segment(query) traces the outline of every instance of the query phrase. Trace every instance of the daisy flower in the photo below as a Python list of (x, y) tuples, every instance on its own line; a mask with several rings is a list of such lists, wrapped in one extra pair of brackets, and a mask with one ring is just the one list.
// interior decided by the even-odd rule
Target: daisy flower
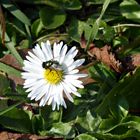
[(83, 84), (82, 86), (82, 81), (78, 80), (80, 78), (85, 77), (88, 75), (86, 74), (80, 74), (78, 69), (76, 68), (78, 67), (84, 63), (84, 59), (80, 59), (75, 61), (74, 58), (77, 55), (78, 51), (76, 47), (72, 47), (69, 51), (66, 44), (63, 45), (63, 42), (58, 43), (54, 43), (52, 49), (50, 42), (48, 41), (44, 43), (42, 42), (40, 47), (38, 43), (33, 50), (32, 48), (32, 53), (30, 50), (27, 55), (26, 58), (28, 60), (24, 60), (24, 64), (23, 68), (24, 72), (21, 73), (23, 79), (25, 79), (24, 86), (22, 87), (26, 88), (26, 92), (29, 92), (28, 96), (31, 100), (35, 99), (35, 101), (36, 101), (40, 100), (39, 105), (40, 106), (51, 105), (52, 103), (52, 109), (54, 110), (57, 108), (59, 111), (59, 106), (64, 106), (66, 109), (66, 104), (64, 98), (66, 98), (72, 102), (73, 102), (72, 94), (73, 96), (73, 94), (79, 97), (82, 96), (78, 93), (77, 88), (84, 88)]

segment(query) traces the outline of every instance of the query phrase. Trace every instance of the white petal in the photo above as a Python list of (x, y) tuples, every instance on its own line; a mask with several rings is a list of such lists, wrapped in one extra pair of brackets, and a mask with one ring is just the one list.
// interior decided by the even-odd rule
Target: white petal
[(30, 63), (35, 64), (35, 65), (39, 63), (42, 64), (42, 63), (41, 59), (40, 61), (36, 61), (36, 60), (29, 56), (26, 56), (26, 58)]
[(40, 90), (41, 91), (42, 90), (42, 86), (46, 84), (44, 81), (45, 80), (40, 80), (34, 84), (35, 85), (31, 87), (26, 90), (27, 92), (31, 90), (31, 91), (28, 95), (28, 97), (30, 97), (34, 94), (38, 94)]
[(52, 103), (53, 97), (51, 96), (48, 101), (48, 105), (50, 105)]
[(44, 56), (46, 60), (47, 61), (51, 59), (53, 59), (49, 56), (47, 48), (45, 47), (47, 47), (45, 43), (41, 42), (42, 52), (43, 50)]
[(72, 80), (70, 81), (73, 86), (80, 88), (84, 88), (84, 86), (83, 86), (81, 81), (77, 80)]
[(53, 57), (51, 45), (49, 41), (48, 40), (45, 44), (46, 50), (47, 48), (47, 53), (50, 59), (50, 60), (54, 58)]
[(31, 65), (27, 67), (24, 66), (23, 69), (25, 71), (34, 73), (38, 74), (42, 74), (44, 71), (45, 70), (41, 67), (31, 66)]
[(38, 94), (35, 99), (36, 101), (41, 99), (45, 94), (48, 94), (48, 90), (50, 85), (48, 83), (46, 86), (45, 84), (43, 88), (42, 86), (42, 90), (41, 93)]
[(68, 92), (67, 90), (63, 84), (64, 83), (61, 83), (63, 87), (64, 91), (65, 94), (68, 99), (72, 102), (74, 102), (74, 101), (71, 95), (70, 94), (69, 90)]
[(75, 45), (74, 47), (73, 47), (68, 51), (66, 55), (68, 55), (73, 54), (76, 49)]
[(66, 83), (64, 84), (68, 84), (66, 85), (70, 87), (69, 88), (73, 91), (77, 91), (77, 88), (71, 84), (68, 80), (66, 80), (62, 81)]
[(31, 73), (27, 72), (22, 72), (24, 73), (21, 73), (23, 79), (34, 78), (39, 79), (44, 78), (43, 73), (42, 75), (40, 74)]
[(81, 97), (81, 94), (77, 92), (73, 92), (73, 94), (79, 97)]
[(66, 104), (64, 99), (63, 98), (62, 105), (65, 107), (63, 108), (67, 108)]
[(68, 70), (67, 74), (75, 74), (79, 72), (79, 70), (77, 69), (73, 69), (75, 70), (69, 71)]
[(28, 53), (31, 58), (36, 62), (36, 60), (39, 64), (41, 61), (39, 58), (40, 57), (38, 57), (31, 52), (29, 51)]
[(69, 78), (76, 79), (86, 77), (89, 75), (87, 74), (68, 74), (70, 75), (65, 75), (65, 76), (68, 80)]
[(45, 101), (45, 97), (43, 97), (40, 102), (39, 105), (39, 106), (43, 106), (43, 105)]
[(27, 85), (30, 84), (28, 85), (36, 83), (38, 81), (35, 79), (29, 79), (29, 78), (25, 80), (24, 85)]
[(34, 66), (39, 67), (37, 66), (42, 67), (42, 63), (35, 62), (35, 63), (25, 60), (24, 59), (24, 63), (23, 61), (25, 67), (26, 67)]
[(75, 50), (73, 53), (68, 55), (68, 53), (65, 57), (63, 63), (68, 66), (71, 65), (69, 62), (71, 60), (77, 55), (78, 51), (79, 50)]
[(42, 61), (45, 61), (46, 60), (44, 54), (41, 49), (39, 45), (37, 44), (33, 50), (34, 54)]
[(67, 50), (67, 45), (64, 45), (62, 49), (61, 48), (60, 56), (60, 60), (59, 62), (61, 65), (65, 57)]
[(60, 61), (59, 60), (60, 53), (63, 43), (64, 42), (61, 42), (58, 44), (54, 43), (53, 50), (54, 60)]
[(56, 106), (56, 102), (53, 101), (52, 104), (52, 110), (55, 110)]
[(70, 71), (78, 67), (84, 63), (85, 59), (78, 59), (80, 60), (76, 60), (73, 64), (68, 67), (68, 71)]
[(48, 92), (43, 98), (44, 98), (44, 102), (43, 102), (42, 106), (44, 106), (52, 96), (53, 85), (49, 85)]

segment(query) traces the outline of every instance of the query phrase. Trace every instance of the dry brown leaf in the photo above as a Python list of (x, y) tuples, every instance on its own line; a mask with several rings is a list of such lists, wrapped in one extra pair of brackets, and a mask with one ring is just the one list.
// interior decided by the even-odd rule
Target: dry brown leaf
[(4, 131), (2, 132), (0, 132), (0, 140), (63, 140), (63, 138), (54, 138), (46, 136), (40, 136), (33, 134), (34, 135), (30, 134), (25, 134), (15, 133)]
[[(21, 71), (22, 69), (22, 68), (15, 58), (10, 54), (5, 55), (2, 59), (1, 57), (0, 61), (1, 62), (10, 66), (16, 69)], [(17, 84), (22, 85), (24, 81), (22, 78), (11, 75), (8, 75), (9, 80), (10, 78), (17, 86)]]
[(132, 61), (132, 65), (135, 66), (140, 66), (140, 54), (136, 54), (131, 56), (132, 60), (130, 61)]
[[(91, 57), (95, 57), (97, 61), (100, 61), (107, 65), (114, 70), (119, 73), (122, 71), (122, 65), (119, 61), (118, 59), (117, 61), (115, 56), (111, 51), (111, 47), (107, 45), (105, 45), (105, 46), (101, 48), (95, 47), (95, 44), (93, 43), (91, 43), (89, 47), (88, 53)], [(85, 50), (86, 46), (86, 41), (83, 35), (81, 38), (81, 48), (84, 48)]]
[(93, 48), (89, 48), (91, 49), (87, 52), (93, 57), (96, 57), (97, 60), (102, 62), (107, 65), (114, 70), (119, 73), (122, 71), (122, 64), (117, 60), (116, 60), (115, 56), (111, 51), (110, 53), (111, 47), (107, 45), (103, 46), (105, 47), (99, 48), (95, 47)]

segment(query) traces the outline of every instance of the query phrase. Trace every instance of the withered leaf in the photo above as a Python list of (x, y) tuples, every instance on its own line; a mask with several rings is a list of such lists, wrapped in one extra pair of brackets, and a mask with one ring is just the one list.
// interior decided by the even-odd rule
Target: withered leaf
[(95, 47), (91, 48), (90, 49), (88, 52), (90, 55), (96, 57), (96, 61), (97, 60), (102, 62), (114, 70), (119, 73), (122, 71), (122, 64), (118, 61), (120, 60), (117, 60), (115, 56), (111, 51), (111, 47), (107, 45), (103, 46), (105, 47), (99, 48)]
[[(2, 59), (1, 57), (0, 61), (1, 62), (10, 66), (18, 70), (22, 71), (22, 68), (18, 62), (11, 54), (9, 54), (5, 55)], [(8, 75), (9, 80), (10, 78), (17, 86), (17, 84), (22, 85), (24, 80), (22, 78), (11, 75)]]

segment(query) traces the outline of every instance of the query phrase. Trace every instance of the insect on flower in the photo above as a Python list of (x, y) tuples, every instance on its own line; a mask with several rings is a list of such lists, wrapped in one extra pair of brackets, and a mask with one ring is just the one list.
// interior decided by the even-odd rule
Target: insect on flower
[(54, 65), (57, 66), (59, 66), (59, 63), (57, 61), (53, 60), (48, 60), (50, 61), (43, 62), (42, 65), (43, 68), (47, 69)]
[(79, 97), (82, 96), (78, 93), (77, 89), (80, 88), (84, 88), (82, 81), (78, 79), (87, 76), (87, 74), (80, 74), (78, 69), (77, 68), (84, 63), (84, 59), (80, 59), (75, 61), (74, 58), (77, 55), (78, 51), (76, 47), (72, 47), (69, 51), (67, 45), (63, 45), (63, 42), (57, 43), (59, 44), (55, 43), (54, 44), (52, 48), (51, 45), (49, 41), (48, 41), (44, 43), (42, 41), (41, 46), (37, 44), (32, 50), (32, 52), (29, 51), (27, 56), (26, 57), (27, 60), (24, 60), (24, 64), (23, 68), (24, 72), (21, 73), (23, 79), (25, 79), (24, 86), (25, 89), (26, 87), (26, 92), (29, 92), (28, 96), (31, 100), (35, 99), (35, 101), (40, 101), (39, 106), (51, 105), (52, 103), (52, 109), (55, 110), (56, 108), (59, 109), (59, 106), (63, 106), (66, 108), (65, 98), (66, 98), (72, 102), (73, 102), (73, 97), (71, 96), (75, 95)]

